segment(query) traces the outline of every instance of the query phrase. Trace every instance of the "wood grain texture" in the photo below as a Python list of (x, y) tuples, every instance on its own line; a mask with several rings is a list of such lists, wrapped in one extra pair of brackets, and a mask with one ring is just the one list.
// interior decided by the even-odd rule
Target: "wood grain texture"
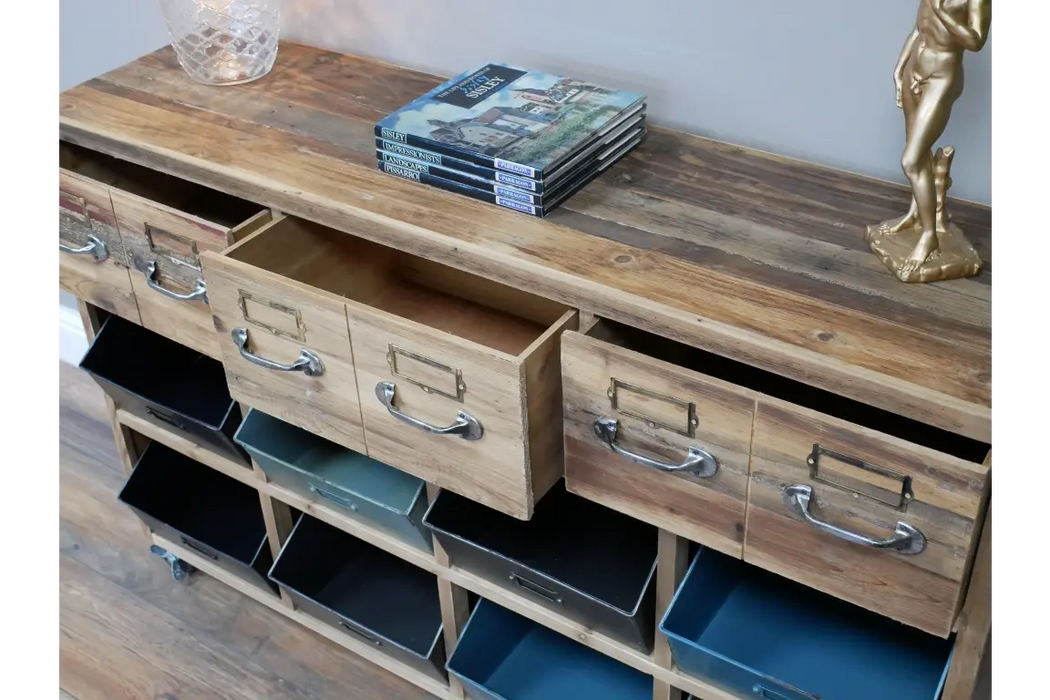
[[(336, 299), (316, 293), (310, 288), (226, 257), (205, 253), (203, 258), (215, 328), (232, 397), (247, 405), (359, 452), (366, 452), (353, 359), (347, 326), (345, 306)], [(302, 318), (302, 339), (278, 335), (246, 320), (239, 302), (244, 292), (295, 310)], [(287, 364), (295, 362), (304, 348), (320, 359), (324, 366), (324, 375), (310, 377), (301, 372), (280, 372), (261, 367), (242, 357), (231, 339), (231, 330), (239, 327), (248, 329), (248, 350), (271, 361)]]
[[(988, 491), (989, 468), (772, 399), (760, 398), (756, 411), (752, 448), (751, 473), (744, 560), (936, 635), (947, 638), (959, 606)], [(898, 509), (843, 487), (813, 479), (807, 459), (816, 444), (911, 478), (912, 499)], [(924, 551), (914, 556), (867, 548), (840, 540), (817, 530), (796, 516), (783, 501), (783, 490), (791, 484), (805, 484), (813, 488), (813, 516), (870, 537), (886, 538), (899, 520), (920, 529), (928, 541)]]
[[(517, 358), (489, 349), (447, 333), (358, 304), (348, 303), (349, 324), (369, 456), (447, 489), (514, 516), (527, 519), (532, 514), (531, 477), (527, 460), (524, 407), (522, 403), (521, 363)], [(394, 375), (386, 357), (391, 344), (446, 366), (459, 369), (466, 389), (462, 403), (406, 381)], [(479, 440), (466, 440), (454, 435), (432, 435), (391, 415), (373, 391), (380, 382), (395, 382), (396, 390), (394, 404), (399, 411), (439, 427), (454, 423), (460, 410), (480, 421), (484, 432)]]
[[(658, 551), (656, 604), (655, 619), (657, 623), (653, 656), (654, 661), (663, 668), (672, 669), (674, 665), (672, 653), (666, 638), (658, 627), (686, 573), (688, 566), (689, 541), (666, 530), (660, 530), (658, 536)], [(653, 700), (683, 700), (684, 696), (682, 692), (661, 679), (654, 679)]]
[(113, 211), (108, 189), (102, 185), (62, 168), (59, 175), (59, 240), (60, 244), (73, 248), (80, 248), (89, 244), (88, 235), (94, 236), (105, 245), (108, 257), (100, 263), (90, 254), (76, 254), (59, 251), (59, 286), (78, 298), (135, 323), (140, 323), (140, 316), (129, 274), (126, 254)]
[(942, 698), (946, 700), (971, 700), (979, 684), (983, 663), (991, 648), (992, 600), (992, 516), (990, 505), (986, 516), (967, 594), (957, 621), (957, 635), (951, 663)]
[(207, 576), (197, 575), (182, 583), (173, 581), (166, 563), (150, 554), (136, 517), (115, 498), (125, 478), (113, 443), (103, 394), (87, 375), (64, 363), (60, 367), (60, 621), (59, 681), (65, 698), (80, 700), (204, 699), (220, 698), (318, 700), (350, 698), (361, 700), (421, 700), (431, 696), (295, 622)]
[[(471, 613), (467, 590), (442, 577), (438, 577), (439, 596), (446, 652), (446, 658), (451, 656), (465, 627)], [(438, 566), (445, 570), (451, 564), (447, 553), (438, 541), (433, 539), (434, 558)], [(449, 693), (452, 698), (467, 698), (463, 685), (455, 674), (449, 674)], [(432, 504), (439, 494), (441, 489), (429, 483), (427, 489), (428, 502)]]
[[(730, 555), (742, 557), (749, 461), (755, 395), (732, 385), (577, 332), (563, 335), (562, 368), (565, 409), (566, 485), (570, 491)], [(648, 406), (634, 415), (624, 413), (627, 389), (620, 387), (618, 409), (613, 409), (608, 393), (613, 380), (695, 405), (696, 424), (693, 438), (653, 424), (641, 416), (663, 417), (658, 406)], [(593, 432), (593, 422), (602, 416), (619, 420), (618, 446), (677, 465), (694, 445), (711, 453), (719, 462), (718, 472), (711, 478), (700, 478), (687, 474), (662, 472), (613, 453)], [(678, 430), (687, 431), (689, 418), (680, 410)]]
[[(907, 209), (908, 191), (903, 187), (653, 127), (645, 143), (545, 220), (536, 220), (387, 176), (374, 170), (372, 125), (380, 117), (440, 82), (439, 78), (379, 63), (284, 42), (278, 65), (267, 80), (218, 92), (196, 84), (181, 72), (170, 49), (164, 49), (61, 95), (61, 137), (373, 240), (763, 368), (977, 439), (990, 441), (990, 266), (977, 278), (930, 285), (898, 285), (863, 246), (864, 225)], [(954, 218), (986, 260), (990, 259), (990, 209), (953, 201)]]

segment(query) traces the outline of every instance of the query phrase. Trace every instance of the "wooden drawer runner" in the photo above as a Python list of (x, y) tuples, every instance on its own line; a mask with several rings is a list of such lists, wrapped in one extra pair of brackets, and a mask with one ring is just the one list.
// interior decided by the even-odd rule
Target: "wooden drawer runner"
[(566, 482), (570, 491), (739, 559), (743, 553), (749, 451), (756, 394), (655, 356), (667, 345), (653, 337), (602, 321), (585, 333), (567, 333), (563, 340), (562, 365), (565, 412)]
[[(562, 474), (561, 408), (559, 342), (562, 331), (576, 327), (578, 314), (560, 305), (330, 229), (286, 217), (249, 236), (222, 255), (207, 251), (203, 256), (232, 393), (250, 405), (360, 451), (376, 459), (519, 518), (530, 518), (534, 504)], [(292, 363), (303, 349), (314, 352), (326, 367), (321, 377), (260, 367), (243, 357), (231, 335), (240, 326), (248, 330), (250, 353), (283, 364)], [(251, 313), (273, 317), (271, 333), (245, 319), (243, 291), (266, 301)], [(304, 334), (289, 338), (298, 326), (281, 308), (298, 310)], [(305, 424), (320, 405), (325, 416), (321, 426)], [(324, 347), (310, 336), (324, 328)]]
[(130, 270), (130, 280), (143, 326), (217, 359), (221, 357), (208, 303), (207, 289), (201, 273), (200, 252), (207, 250), (221, 251), (241, 236), (269, 221), (270, 213), (258, 206), (204, 187), (101, 154), (63, 143), (62, 148), (78, 166), (78, 171), (106, 191), (125, 251), (124, 261)]

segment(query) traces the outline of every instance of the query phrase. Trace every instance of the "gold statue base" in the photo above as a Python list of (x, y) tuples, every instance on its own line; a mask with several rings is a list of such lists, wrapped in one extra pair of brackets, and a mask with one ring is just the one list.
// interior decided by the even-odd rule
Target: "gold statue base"
[(891, 223), (868, 225), (865, 239), (874, 253), (899, 280), (909, 283), (927, 283), (962, 278), (977, 275), (983, 264), (979, 254), (966, 239), (962, 231), (950, 221), (937, 233), (938, 247), (923, 264), (910, 273), (904, 273), (905, 263), (920, 239), (922, 231), (918, 228), (892, 233), (882, 233)]

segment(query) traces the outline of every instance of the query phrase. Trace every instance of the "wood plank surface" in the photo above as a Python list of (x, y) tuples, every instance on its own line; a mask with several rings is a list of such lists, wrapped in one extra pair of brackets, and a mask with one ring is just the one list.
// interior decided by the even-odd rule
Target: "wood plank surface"
[(184, 583), (174, 582), (165, 563), (148, 552), (149, 543), (132, 512), (115, 500), (124, 478), (101, 390), (83, 372), (64, 364), (60, 366), (60, 699), (65, 700), (140, 700), (144, 698), (194, 700), (225, 698), (232, 700), (321, 700), (352, 697), (358, 700), (421, 699), (432, 696), (209, 577), (195, 574)]
[[(180, 69), (168, 47), (62, 94), (60, 113), (62, 138), (391, 246), (815, 385), (971, 437), (990, 442), (991, 263), (977, 278), (925, 285), (899, 284), (865, 247), (864, 226), (905, 212), (910, 196), (904, 187), (654, 127), (643, 145), (543, 221), (378, 173), (375, 168), (373, 126), (378, 119), (439, 83), (439, 77), (283, 41), (276, 68), (265, 80), (220, 91), (194, 83)], [(991, 210), (980, 206), (952, 201), (953, 216), (986, 261), (991, 259)]]

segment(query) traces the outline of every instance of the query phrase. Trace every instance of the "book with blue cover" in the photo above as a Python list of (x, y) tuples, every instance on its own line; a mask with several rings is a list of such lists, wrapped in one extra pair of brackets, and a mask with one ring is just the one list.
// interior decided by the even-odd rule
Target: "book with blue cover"
[(386, 141), (541, 181), (580, 150), (620, 124), (631, 114), (643, 109), (645, 95), (610, 89), (590, 83), (545, 72), (524, 70), (503, 64), (491, 63), (457, 76), (379, 121), (375, 128), (375, 136)]

